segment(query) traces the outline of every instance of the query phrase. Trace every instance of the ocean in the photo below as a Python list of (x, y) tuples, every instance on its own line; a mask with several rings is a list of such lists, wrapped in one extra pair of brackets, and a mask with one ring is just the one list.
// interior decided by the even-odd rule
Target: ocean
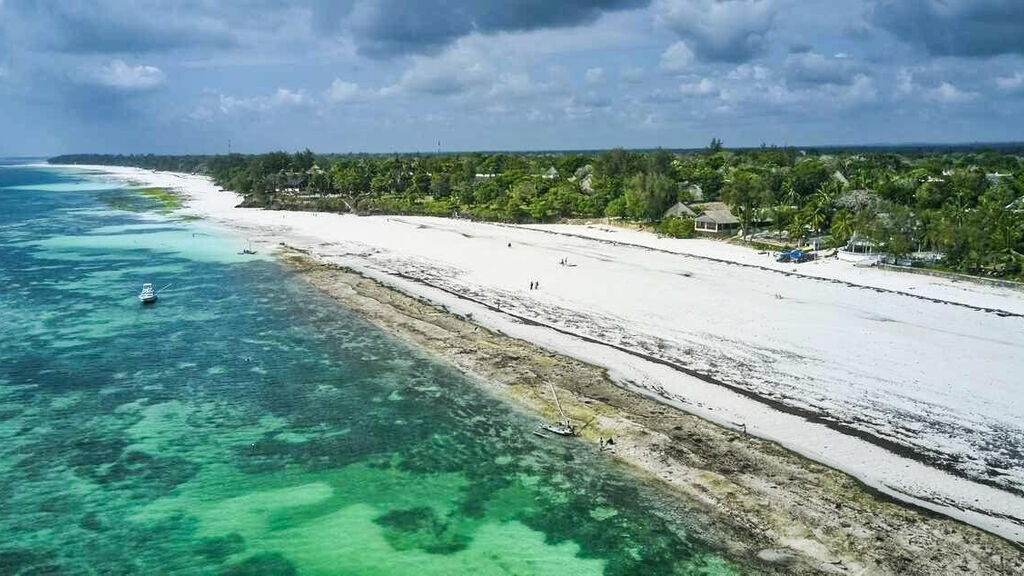
[[(201, 221), (180, 217), (162, 199), (79, 170), (0, 165), (0, 574), (502, 574), (733, 574), (740, 569), (703, 540), (699, 514), (658, 487), (575, 440), (537, 438), (530, 433), (539, 420), (507, 404), (449, 366), (384, 333), (321, 294), (269, 254), (242, 255), (246, 240)], [(156, 305), (141, 306), (136, 296), (144, 281), (161, 290)]]

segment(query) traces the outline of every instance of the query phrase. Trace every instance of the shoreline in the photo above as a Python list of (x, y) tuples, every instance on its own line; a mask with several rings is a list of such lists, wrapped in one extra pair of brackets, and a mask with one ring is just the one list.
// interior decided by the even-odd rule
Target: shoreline
[(946, 516), (906, 504), (874, 490), (842, 472), (808, 460), (776, 444), (718, 426), (699, 417), (676, 410), (617, 385), (604, 370), (493, 331), (345, 267), (325, 263), (292, 248), (283, 247), (282, 258), (301, 278), (380, 328), (449, 363), (510, 402), (553, 421), (559, 419), (554, 403), (548, 396), (547, 383), (555, 386), (564, 409), (576, 422), (594, 421), (579, 439), (595, 445), (603, 438), (615, 438), (615, 447), (608, 454), (644, 475), (657, 479), (690, 506), (698, 507), (701, 523), (708, 520), (720, 542), (759, 569), (792, 573), (871, 573), (934, 574), (966, 569), (970, 573), (1006, 574), (1024, 567), (1024, 551), (1012, 543)]
[[(618, 389), (629, 395), (657, 402), (662, 409), (672, 411), (679, 410), (688, 417), (695, 418), (726, 432), (739, 425), (727, 411), (711, 412), (712, 408), (692, 399), (682, 398), (659, 385), (658, 375), (638, 369), (627, 360), (594, 357), (595, 352), (528, 330), (526, 326), (519, 326), (508, 322), (507, 316), (514, 315), (513, 311), (500, 308), (489, 317), (479, 313), (478, 306), (464, 306), (455, 301), (439, 298), (434, 294), (415, 289), (415, 282), (422, 282), (424, 278), (411, 276), (404, 280), (392, 271), (365, 266), (366, 259), (348, 249), (339, 254), (323, 247), (322, 240), (314, 233), (307, 235), (295, 228), (296, 222), (277, 224), (276, 219), (296, 218), (308, 222), (317, 214), (303, 214), (279, 213), (248, 210), (235, 210), (229, 214), (223, 209), (234, 207), (231, 203), (232, 194), (221, 192), (203, 177), (166, 173), (155, 173), (147, 170), (75, 166), (75, 169), (104, 172), (115, 180), (161, 185), (182, 191), (191, 201), (186, 213), (191, 212), (242, 233), (256, 234), (265, 249), (282, 241), (301, 250), (309, 250), (331, 265), (354, 264), (353, 269), (399, 293), (407, 293), (462, 314), (476, 314), (475, 322), (489, 330), (496, 329), (522, 341), (529, 341), (534, 346), (593, 365), (604, 366), (599, 370), (610, 369)], [(844, 471), (836, 472), (857, 483), (859, 492), (876, 491), (886, 498), (893, 498), (912, 506), (916, 505), (984, 527), (992, 532), (1000, 532), (992, 523), (986, 525), (984, 519), (999, 520), (992, 515), (994, 507), (974, 512), (958, 506), (957, 500), (941, 500), (933, 505), (921, 500), (917, 494), (901, 492), (896, 488), (853, 475), (857, 480), (845, 475), (852, 473), (848, 461), (844, 462), (842, 453), (854, 454), (848, 449), (839, 451), (840, 456), (835, 457), (794, 446), (784, 438), (779, 438), (755, 423), (751, 427), (755, 433), (776, 449), (786, 451), (793, 450), (802, 455), (793, 457), (806, 460), (807, 466), (825, 466)], [(355, 217), (340, 217), (324, 214), (332, 222), (351, 223)], [(427, 219), (407, 219), (419, 222), (418, 228), (432, 227), (434, 222)], [(836, 282), (833, 278), (814, 276), (813, 279)], [(606, 348), (610, 343), (598, 341), (595, 347)], [(588, 239), (600, 241), (599, 234), (595, 232)], [(938, 285), (933, 291), (947, 290), (944, 286)], [(727, 264), (736, 264), (741, 262), (726, 260)], [(870, 285), (864, 288), (884, 288)], [(904, 295), (918, 297), (919, 293)], [(1011, 523), (1016, 516), (1008, 516)], [(944, 536), (938, 536), (935, 541), (940, 541)], [(658, 248), (647, 246), (637, 246), (641, 248)], [(684, 253), (674, 253), (681, 256), (689, 256)], [(666, 380), (672, 379), (667, 372)]]

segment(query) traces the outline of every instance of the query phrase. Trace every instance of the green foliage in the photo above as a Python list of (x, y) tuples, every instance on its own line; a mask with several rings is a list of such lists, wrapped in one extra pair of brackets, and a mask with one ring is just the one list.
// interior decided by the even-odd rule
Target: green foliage
[(756, 220), (756, 211), (767, 202), (767, 190), (763, 179), (757, 174), (748, 170), (738, 170), (732, 175), (732, 180), (723, 191), (723, 197), (732, 207), (734, 213), (740, 221), (742, 229), (745, 235), (749, 235), (751, 223)]
[(696, 234), (694, 226), (694, 220), (690, 218), (683, 218), (671, 217), (662, 221), (657, 228), (658, 232), (666, 236), (674, 238), (693, 238)]
[(828, 168), (821, 161), (814, 159), (808, 159), (799, 162), (790, 170), (786, 179), (797, 197), (801, 199), (809, 197), (815, 193), (820, 187), (825, 182), (831, 177)]
[(676, 201), (676, 189), (671, 179), (661, 174), (645, 172), (640, 172), (631, 177), (626, 185), (625, 200), (625, 214), (634, 220), (652, 220), (659, 219), (666, 209)]
[[(646, 152), (616, 149), (593, 154), (473, 153), (450, 155), (320, 155), (306, 149), (294, 154), (279, 151), (258, 155), (182, 156), (124, 155), (77, 155), (54, 158), (51, 162), (120, 165), (209, 175), (220, 186), (243, 194), (245, 206), (370, 214), (422, 214), (510, 222), (542, 222), (601, 216), (656, 222), (675, 201), (691, 201), (686, 191), (690, 185), (700, 186), (705, 201), (726, 200), (748, 234), (763, 216), (771, 216), (770, 228), (796, 242), (811, 235), (830, 234), (834, 244), (841, 244), (856, 234), (896, 257), (927, 249), (945, 254), (942, 266), (964, 273), (1021, 278), (1024, 274), (1024, 149), (893, 149), (831, 150), (826, 154), (767, 146), (746, 150), (728, 150), (715, 138), (707, 148), (678, 153), (660, 149)], [(672, 236), (692, 234), (692, 223), (671, 218), (658, 226), (661, 233)], [(832, 175), (839, 170), (851, 183), (843, 188)], [(154, 191), (151, 196), (161, 204), (177, 200)], [(556, 179), (543, 177), (552, 166), (559, 170)], [(589, 174), (589, 188), (583, 191), (580, 179)], [(1014, 176), (998, 179), (985, 176), (996, 172)], [(848, 199), (851, 190), (862, 190), (859, 198)]]

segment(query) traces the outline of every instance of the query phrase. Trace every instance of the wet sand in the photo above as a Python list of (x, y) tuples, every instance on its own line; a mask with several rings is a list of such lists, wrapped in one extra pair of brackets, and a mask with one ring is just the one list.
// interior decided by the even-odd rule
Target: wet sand
[[(895, 501), (868, 488), (850, 476), (800, 456), (773, 443), (727, 429), (616, 385), (604, 370), (484, 328), (467, 319), (386, 286), (346, 268), (321, 263), (295, 250), (284, 250), (283, 257), (306, 280), (379, 327), (442, 358), (508, 399), (555, 421), (559, 418), (547, 384), (552, 382), (567, 413), (577, 423), (593, 422), (583, 430), (583, 441), (595, 443), (613, 437), (615, 444), (607, 453), (645, 474), (657, 477), (705, 517), (713, 540), (766, 572), (860, 574), (1012, 574), (1024, 571), (1024, 552), (1013, 543), (953, 519)], [(572, 441), (552, 437), (551, 442)]]

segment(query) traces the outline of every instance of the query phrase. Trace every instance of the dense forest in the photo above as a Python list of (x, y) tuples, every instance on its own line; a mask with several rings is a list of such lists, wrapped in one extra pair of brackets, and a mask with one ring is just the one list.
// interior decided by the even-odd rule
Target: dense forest
[(870, 243), (899, 261), (922, 251), (943, 256), (936, 266), (969, 274), (1024, 279), (1024, 148), (810, 150), (770, 147), (734, 150), (715, 140), (704, 150), (679, 152), (613, 150), (589, 153), (471, 153), (424, 155), (319, 155), (310, 151), (221, 156), (73, 155), (52, 158), (51, 163), (121, 165), (210, 175), (218, 185), (245, 195), (245, 205), (269, 208), (381, 214), (423, 214), (511, 222), (548, 222), (574, 218), (608, 217), (645, 223), (672, 237), (694, 236), (693, 221), (685, 217), (662, 217), (678, 201), (700, 213), (703, 202), (724, 201), (740, 223), (740, 238), (797, 246), (814, 237), (831, 246), (842, 246), (852, 238)]

